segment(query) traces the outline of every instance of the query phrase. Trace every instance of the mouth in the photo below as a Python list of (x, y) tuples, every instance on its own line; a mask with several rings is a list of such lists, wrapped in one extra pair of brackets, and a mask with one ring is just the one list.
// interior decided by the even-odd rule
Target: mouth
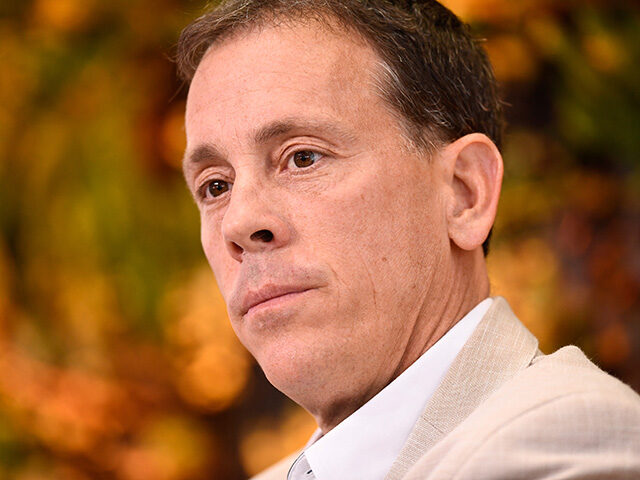
[(313, 289), (305, 286), (287, 286), (267, 285), (257, 290), (248, 292), (245, 296), (242, 301), (241, 313), (243, 317), (261, 310), (278, 306), (283, 305), (295, 299), (301, 295)]

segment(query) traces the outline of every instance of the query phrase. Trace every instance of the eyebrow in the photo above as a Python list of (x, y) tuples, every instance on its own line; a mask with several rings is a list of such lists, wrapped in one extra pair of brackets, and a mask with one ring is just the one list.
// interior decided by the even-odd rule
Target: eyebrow
[(266, 125), (257, 130), (253, 137), (254, 143), (258, 145), (267, 143), (275, 138), (297, 131), (305, 132), (319, 132), (333, 135), (344, 141), (351, 142), (355, 142), (355, 137), (352, 133), (332, 122), (313, 120), (304, 120), (293, 118), (280, 120)]
[[(297, 131), (302, 132), (319, 132), (332, 135), (347, 143), (354, 143), (357, 137), (349, 131), (334, 123), (330, 122), (312, 120), (312, 121), (293, 118), (288, 119), (278, 120), (270, 123), (257, 129), (252, 136), (254, 145), (263, 145), (279, 137), (290, 134)], [(213, 144), (209, 143), (198, 145), (192, 152), (185, 152), (182, 165), (186, 168), (188, 164), (196, 164), (206, 161), (216, 160), (220, 161), (224, 161), (226, 155)]]
[(200, 145), (190, 152), (185, 152), (185, 155), (183, 159), (183, 166), (187, 166), (189, 164), (197, 164), (207, 160), (216, 159), (224, 159), (225, 155), (213, 144), (206, 143)]

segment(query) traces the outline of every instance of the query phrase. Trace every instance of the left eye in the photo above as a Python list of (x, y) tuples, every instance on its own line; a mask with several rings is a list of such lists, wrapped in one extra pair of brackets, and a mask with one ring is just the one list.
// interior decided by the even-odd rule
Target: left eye
[(297, 168), (306, 168), (311, 166), (323, 156), (316, 152), (308, 150), (304, 150), (296, 152), (291, 156), (289, 161), (289, 165), (293, 164)]

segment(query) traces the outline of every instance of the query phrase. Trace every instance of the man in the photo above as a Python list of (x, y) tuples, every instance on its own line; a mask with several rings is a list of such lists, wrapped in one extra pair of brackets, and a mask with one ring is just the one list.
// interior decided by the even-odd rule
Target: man
[(497, 207), (503, 170), (500, 152), (501, 110), (491, 69), (484, 53), (471, 39), (465, 25), (436, 1), (330, 0), (231, 0), (195, 21), (182, 33), (178, 55), (180, 72), (190, 84), (186, 115), (185, 177), (201, 213), (203, 247), (226, 302), (233, 328), (275, 386), (311, 413), (320, 429), (304, 450), (258, 477), (262, 479), (533, 479), (640, 478), (640, 400), (631, 389), (597, 369), (573, 346), (544, 357), (535, 339), (515, 317), (503, 298), (490, 298), (484, 255)]

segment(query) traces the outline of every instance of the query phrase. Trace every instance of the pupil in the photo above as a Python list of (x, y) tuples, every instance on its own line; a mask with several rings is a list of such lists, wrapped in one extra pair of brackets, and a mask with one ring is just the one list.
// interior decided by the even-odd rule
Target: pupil
[(217, 180), (210, 183), (209, 187), (209, 191), (211, 195), (215, 197), (220, 195), (228, 190), (228, 186), (227, 182)]
[(314, 158), (315, 154), (310, 151), (303, 151), (297, 152), (294, 156), (294, 162), (297, 167), (306, 167), (311, 166), (314, 162)]

